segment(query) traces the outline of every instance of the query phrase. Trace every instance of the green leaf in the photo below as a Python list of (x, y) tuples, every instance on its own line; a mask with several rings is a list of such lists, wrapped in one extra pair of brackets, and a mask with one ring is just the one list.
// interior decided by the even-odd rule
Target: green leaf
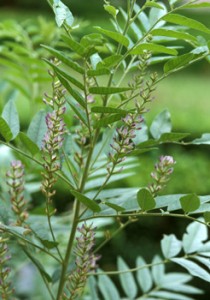
[(40, 110), (33, 118), (30, 124), (27, 132), (27, 136), (41, 149), (41, 147), (43, 143), (43, 139), (47, 129), (45, 118), (46, 118), (46, 114), (44, 110)]
[(194, 9), (201, 8), (210, 8), (210, 3), (208, 2), (201, 2), (197, 3), (187, 3), (186, 5), (182, 6), (182, 9), (191, 9), (192, 7), (192, 9), (196, 8)]
[(58, 58), (58, 60), (62, 62), (67, 66), (71, 68), (75, 71), (81, 74), (84, 74), (84, 70), (78, 63), (74, 62), (63, 53), (64, 52), (58, 51), (52, 48), (45, 45), (42, 45), (42, 47), (49, 51), (54, 57)]
[(120, 300), (120, 296), (118, 291), (113, 283), (110, 278), (106, 275), (100, 275), (99, 277), (98, 284), (99, 288), (104, 300)]
[(0, 134), (5, 140), (7, 142), (11, 141), (13, 137), (13, 135), (8, 124), (7, 123), (4, 119), (5, 118), (0, 117)]
[(209, 145), (210, 143), (210, 133), (205, 133), (200, 137), (202, 138), (198, 138), (192, 141), (191, 144), (197, 144), (195, 145), (205, 144)]
[[(121, 285), (125, 293), (128, 297), (132, 299), (136, 297), (137, 293), (137, 287), (132, 273), (131, 272), (127, 272), (125, 273), (120, 273), (119, 277), (120, 279)], [(118, 267), (118, 270), (122, 272), (127, 271), (130, 269), (121, 257), (118, 257), (117, 263)]]
[(127, 48), (129, 45), (129, 40), (122, 34), (118, 32), (109, 31), (101, 28), (101, 27), (96, 26), (95, 29), (99, 31), (101, 33), (109, 37)]
[(94, 124), (94, 128), (105, 127), (108, 125), (118, 121), (121, 120), (122, 116), (123, 116), (122, 113), (118, 114), (120, 113), (116, 113), (116, 114), (108, 116), (109, 117), (105, 117), (96, 121)]
[(122, 55), (114, 54), (116, 55), (112, 55), (107, 57), (101, 62), (97, 65), (97, 68), (100, 68), (101, 65), (103, 65), (108, 68), (116, 66), (122, 59), (123, 56)]
[(184, 258), (173, 258), (170, 260), (180, 265), (186, 269), (192, 276), (198, 277), (205, 281), (210, 282), (210, 274), (205, 270), (201, 267), (195, 263)]
[(164, 269), (164, 264), (160, 257), (157, 254), (152, 261), (152, 275), (155, 283), (159, 286), (161, 286), (161, 282), (163, 281), (165, 276)]
[(193, 41), (193, 42), (197, 43), (197, 39), (192, 35), (188, 33), (176, 31), (174, 30), (164, 29), (160, 28), (162, 29), (153, 29), (151, 33), (154, 36), (164, 36), (172, 38), (180, 39), (189, 41)]
[(83, 84), (74, 77), (71, 76), (66, 72), (60, 69), (56, 66), (49, 62), (49, 63), (53, 68), (55, 72), (58, 76), (60, 75), (67, 80), (72, 83), (77, 87), (84, 91), (85, 89)]
[(117, 15), (119, 11), (119, 10), (114, 7), (115, 6), (109, 5), (104, 5), (104, 9), (115, 18)]
[(82, 45), (75, 41), (71, 38), (67, 36), (63, 35), (62, 34), (62, 38), (66, 44), (68, 46), (74, 51), (72, 52), (76, 52), (78, 55), (83, 56), (85, 52), (85, 48)]
[(74, 195), (77, 199), (79, 201), (89, 208), (91, 210), (94, 212), (100, 212), (101, 210), (100, 206), (94, 201), (90, 199), (84, 195), (80, 193), (77, 191), (72, 190), (70, 191), (72, 195)]
[(197, 210), (200, 206), (200, 201), (199, 197), (195, 194), (188, 194), (190, 195), (186, 195), (180, 198), (180, 201), (179, 199), (182, 208), (186, 214), (193, 211)]
[(20, 126), (18, 114), (16, 107), (13, 100), (9, 100), (11, 101), (8, 101), (3, 110), (2, 114), (2, 118), (6, 121), (8, 126), (9, 126), (10, 130), (12, 133), (12, 139), (14, 139), (18, 134), (20, 130)]
[(153, 121), (150, 128), (150, 131), (152, 135), (155, 139), (159, 139), (163, 133), (169, 133), (171, 130), (172, 129), (171, 118), (170, 114), (168, 110), (164, 110), (164, 111), (157, 115)]
[(204, 216), (203, 214), (205, 222), (208, 223), (210, 222), (210, 211), (208, 211), (204, 212)]
[(77, 90), (73, 89), (66, 79), (60, 74), (58, 73), (57, 75), (59, 79), (62, 84), (74, 99), (84, 108), (86, 108), (86, 106), (84, 98), (82, 96)]
[(151, 273), (148, 267), (143, 267), (147, 265), (147, 264), (143, 258), (142, 257), (138, 257), (136, 263), (137, 268), (142, 267), (142, 269), (138, 269), (136, 273), (137, 279), (138, 282), (140, 286), (142, 291), (145, 293), (149, 292), (152, 287), (153, 283), (153, 282), (152, 278)]
[(30, 261), (32, 261), (42, 275), (48, 282), (52, 282), (52, 278), (51, 277), (45, 270), (43, 266), (40, 262), (41, 261), (36, 260), (38, 259), (36, 258), (31, 254), (32, 253), (28, 251), (26, 247), (24, 247), (23, 250), (25, 254), (29, 257)]
[(162, 19), (168, 22), (179, 25), (186, 26), (193, 29), (204, 32), (209, 34), (210, 33), (210, 29), (208, 28), (203, 24), (193, 19), (177, 14), (169, 14), (164, 16), (163, 15)]
[(168, 73), (180, 70), (187, 66), (204, 58), (209, 54), (209, 50), (207, 46), (202, 46), (194, 49), (189, 53), (182, 55), (176, 58), (173, 58), (166, 62), (166, 63), (164, 66), (164, 72), (167, 73)]
[(164, 9), (163, 6), (162, 6), (156, 2), (152, 1), (146, 1), (146, 4), (145, 2), (144, 7), (152, 7), (163, 10)]
[(99, 106), (95, 106), (91, 108), (91, 112), (96, 113), (116, 113), (124, 115), (128, 112), (126, 111), (118, 108), (110, 107)]
[(43, 239), (39, 238), (39, 239), (43, 246), (47, 248), (48, 249), (52, 249), (56, 247), (56, 245), (57, 247), (59, 243), (57, 242), (51, 241), (47, 239)]
[(98, 289), (98, 285), (96, 279), (95, 280), (94, 276), (89, 276), (88, 279), (88, 283), (90, 295), (91, 299), (97, 300), (101, 300), (98, 297), (98, 292), (97, 294)]
[(18, 136), (23, 144), (26, 148), (32, 155), (33, 156), (37, 153), (39, 152), (39, 148), (36, 143), (33, 142), (25, 133), (21, 132), (20, 132)]
[(88, 127), (88, 124), (87, 117), (83, 110), (79, 107), (77, 103), (74, 99), (70, 99), (69, 97), (66, 97), (68, 103), (79, 119), (80, 120), (81, 120), (83, 124), (87, 127)]
[(164, 235), (163, 239), (161, 241), (161, 249), (163, 254), (165, 258), (171, 258), (177, 255), (181, 251), (182, 245), (181, 241), (178, 240), (174, 234), (169, 234), (171, 235)]
[(59, 27), (61, 27), (62, 26), (65, 21), (67, 25), (72, 26), (73, 22), (74, 22), (74, 18), (71, 12), (67, 6), (60, 1), (56, 1), (54, 0), (53, 6), (53, 10), (55, 14), (55, 19), (58, 26)]
[(145, 50), (147, 50), (156, 53), (164, 53), (172, 55), (176, 55), (178, 54), (177, 50), (165, 47), (165, 46), (157, 44), (149, 43), (142, 43), (134, 48), (130, 53), (131, 54), (138, 55), (143, 54)]
[(101, 68), (97, 69), (91, 69), (87, 71), (87, 75), (91, 77), (97, 76), (108, 75), (110, 74), (110, 70), (107, 68)]
[(172, 292), (164, 291), (153, 291), (149, 294), (152, 296), (155, 296), (154, 300), (155, 299), (159, 299), (163, 300), (161, 299), (174, 300), (192, 300), (194, 299), (187, 297), (189, 296), (186, 296)]
[(105, 95), (112, 94), (116, 94), (131, 90), (131, 88), (127, 87), (90, 87), (89, 90), (90, 93), (95, 94)]
[(151, 193), (146, 189), (140, 189), (137, 194), (137, 200), (140, 207), (143, 211), (146, 211), (154, 209), (156, 204), (155, 200)]
[(191, 253), (195, 252), (200, 248), (202, 247), (203, 243), (208, 237), (207, 230), (206, 226), (197, 222), (193, 222), (189, 224), (187, 228), (187, 234), (186, 232), (183, 236), (183, 246), (185, 253)]
[(180, 133), (171, 132), (167, 133), (163, 133), (160, 137), (158, 141), (161, 142), (177, 142), (190, 135), (188, 134), (190, 133)]
[(125, 210), (125, 208), (121, 206), (117, 205), (113, 203), (107, 202), (105, 202), (105, 206), (106, 205), (111, 208), (118, 212), (121, 212)]

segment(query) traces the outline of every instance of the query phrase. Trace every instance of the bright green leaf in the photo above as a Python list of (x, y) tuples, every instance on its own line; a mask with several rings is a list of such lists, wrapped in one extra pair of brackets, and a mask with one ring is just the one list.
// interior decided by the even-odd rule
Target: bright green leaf
[(64, 54), (63, 52), (59, 51), (56, 50), (52, 48), (45, 45), (42, 45), (42, 47), (49, 51), (54, 57), (58, 58), (58, 60), (62, 62), (67, 66), (71, 68), (77, 72), (81, 74), (84, 74), (84, 69), (77, 63), (73, 61)]
[(170, 114), (168, 110), (165, 110), (163, 111), (155, 117), (151, 125), (150, 130), (150, 131), (152, 135), (155, 139), (159, 139), (164, 133), (169, 133), (171, 130), (172, 129), (171, 118)]
[(100, 212), (101, 210), (100, 206), (94, 201), (90, 199), (84, 195), (80, 193), (77, 191), (72, 190), (70, 191), (72, 195), (74, 195), (77, 199), (79, 201), (89, 208), (91, 210), (94, 212)]
[(156, 53), (161, 53), (173, 55), (177, 55), (178, 54), (177, 50), (170, 48), (168, 48), (162, 45), (150, 43), (142, 43), (134, 48), (130, 53), (131, 54), (138, 55), (143, 54), (145, 50), (147, 50)]
[(90, 87), (89, 90), (90, 93), (95, 94), (106, 95), (110, 94), (123, 93), (123, 92), (131, 90), (131, 88), (127, 87)]
[(2, 114), (2, 118), (6, 121), (8, 126), (9, 126), (10, 130), (11, 131), (13, 136), (12, 139), (13, 139), (18, 135), (20, 128), (20, 126), (18, 114), (15, 104), (13, 100), (9, 100), (11, 101), (8, 101), (3, 110)]
[(27, 132), (27, 136), (41, 149), (41, 147), (43, 143), (43, 139), (45, 134), (47, 130), (46, 122), (45, 120), (46, 116), (46, 112), (44, 110), (40, 110), (33, 118), (30, 124)]
[(143, 258), (142, 257), (138, 257), (136, 263), (136, 265), (138, 268), (141, 267), (143, 268), (137, 270), (137, 280), (140, 286), (142, 291), (145, 293), (147, 293), (152, 288), (153, 282), (152, 278), (151, 273), (148, 267), (145, 267), (147, 264)]
[(161, 142), (165, 143), (166, 142), (177, 142), (190, 135), (187, 133), (182, 133), (170, 132), (168, 133), (163, 133), (160, 137), (158, 141)]
[(161, 247), (163, 254), (165, 258), (171, 258), (177, 255), (181, 251), (182, 245), (181, 241), (178, 240), (174, 234), (169, 234), (171, 235), (164, 235), (163, 239), (161, 241)]
[(164, 9), (163, 6), (154, 1), (146, 1), (146, 4), (145, 2), (144, 7), (152, 7), (163, 10)]
[(205, 222), (208, 223), (210, 222), (210, 211), (208, 211), (204, 212), (204, 216), (203, 214)]
[[(94, 124), (94, 128), (105, 127), (108, 125), (118, 121), (121, 120), (122, 116), (123, 116), (121, 112), (120, 114), (118, 113), (113, 114), (115, 115), (111, 115), (107, 117), (105, 117), (96, 121)], [(125, 113), (124, 117), (126, 115)]]
[(4, 119), (5, 118), (0, 117), (0, 136), (2, 136), (5, 140), (7, 142), (11, 141), (13, 137), (13, 135), (8, 124), (7, 123)]
[(125, 208), (123, 207), (110, 202), (105, 202), (105, 206), (106, 205), (118, 212), (121, 212), (125, 210)]
[(118, 114), (122, 113), (122, 115), (125, 115), (127, 112), (124, 110), (118, 108), (110, 107), (99, 106), (95, 106), (91, 108), (91, 112), (98, 113), (118, 113)]
[(85, 52), (85, 48), (82, 45), (75, 41), (71, 38), (67, 36), (63, 35), (62, 34), (62, 38), (66, 44), (68, 46), (75, 52), (81, 56), (83, 56)]
[(115, 18), (117, 15), (119, 11), (119, 10), (114, 7), (115, 6), (109, 5), (104, 5), (104, 9)]
[(189, 259), (181, 258), (173, 258), (170, 260), (180, 265), (187, 270), (193, 276), (198, 277), (205, 281), (210, 282), (210, 274), (204, 269), (194, 262), (187, 260)]
[(137, 200), (140, 207), (143, 211), (146, 211), (154, 209), (156, 204), (155, 200), (151, 193), (146, 189), (140, 189), (137, 194)]
[(197, 39), (192, 35), (188, 33), (172, 30), (160, 28), (161, 29), (156, 29), (152, 30), (151, 34), (154, 36), (161, 36), (170, 37), (174, 38), (179, 39), (190, 41), (196, 42), (197, 44)]
[(39, 153), (39, 148), (36, 143), (33, 142), (25, 133), (21, 132), (20, 132), (18, 136), (23, 144), (29, 152), (33, 155), (35, 155), (38, 151)]
[(203, 24), (193, 19), (186, 17), (182, 15), (176, 14), (171, 14), (173, 13), (169, 14), (168, 14), (161, 18), (164, 20), (171, 23), (179, 25), (186, 26), (193, 29), (204, 32), (209, 34), (210, 33), (210, 29), (208, 28)]
[[(119, 277), (120, 279), (121, 285), (125, 293), (128, 297), (132, 299), (136, 297), (137, 293), (137, 287), (132, 273), (131, 272), (127, 272), (125, 273), (120, 273)], [(129, 268), (122, 258), (118, 257), (117, 263), (118, 267), (118, 270), (122, 272), (124, 271), (128, 271), (129, 269)]]
[(193, 211), (197, 210), (200, 206), (200, 201), (199, 197), (195, 194), (188, 194), (190, 195), (186, 195), (180, 198), (180, 201), (179, 199), (182, 208), (186, 214)]
[(95, 28), (101, 33), (109, 37), (117, 42), (122, 45), (126, 47), (130, 46), (129, 45), (129, 40), (122, 34), (118, 32), (109, 31), (101, 28), (101, 27), (96, 26)]

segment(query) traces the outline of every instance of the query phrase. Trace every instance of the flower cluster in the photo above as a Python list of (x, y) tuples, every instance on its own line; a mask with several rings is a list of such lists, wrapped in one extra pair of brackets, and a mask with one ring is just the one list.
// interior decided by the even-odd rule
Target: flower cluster
[(48, 200), (53, 196), (55, 192), (52, 188), (56, 181), (56, 179), (54, 175), (55, 171), (60, 170), (60, 158), (59, 151), (62, 146), (64, 138), (64, 134), (66, 133), (65, 125), (63, 120), (63, 116), (66, 110), (65, 105), (65, 98), (64, 100), (65, 91), (60, 83), (56, 78), (55, 74), (53, 72), (49, 72), (53, 80), (53, 95), (51, 96), (45, 94), (44, 103), (51, 107), (52, 111), (46, 114), (46, 119), (47, 131), (44, 137), (42, 147), (42, 155), (45, 162), (44, 164), (45, 172), (43, 175), (44, 179), (42, 183), (42, 189), (43, 193), (47, 195)]
[(12, 209), (16, 216), (16, 224), (14, 225), (20, 226), (25, 222), (28, 217), (28, 214), (26, 208), (27, 203), (26, 202), (24, 198), (24, 167), (21, 161), (17, 160), (18, 161), (12, 161), (11, 163), (11, 167), (6, 174), (7, 178), (7, 184), (10, 188), (9, 190), (11, 205), (12, 205)]
[[(113, 138), (114, 142), (110, 145), (111, 147), (114, 151), (114, 153), (109, 152), (109, 160), (115, 165), (123, 161), (125, 158), (135, 147), (133, 140), (136, 136), (136, 135), (135, 131), (141, 129), (140, 124), (141, 123), (143, 122), (143, 118), (139, 115), (131, 114), (129, 114), (122, 118), (122, 122), (125, 123), (121, 127), (116, 129), (116, 136)], [(110, 167), (106, 168), (110, 174)]]
[(84, 289), (87, 279), (88, 273), (91, 271), (96, 269), (97, 265), (96, 263), (99, 258), (99, 256), (94, 255), (92, 251), (93, 247), (95, 243), (95, 235), (94, 230), (96, 229), (92, 227), (92, 224), (88, 226), (85, 222), (81, 227), (77, 229), (80, 235), (77, 239), (77, 244), (75, 249), (76, 261), (75, 259), (76, 269), (70, 275), (68, 279), (68, 283), (67, 288), (70, 292), (70, 296), (64, 295), (65, 299), (72, 300), (76, 299), (77, 297), (81, 295)]
[(154, 179), (155, 183), (150, 184), (148, 188), (149, 188), (150, 192), (155, 196), (159, 191), (165, 187), (165, 183), (169, 180), (170, 176), (174, 170), (173, 167), (176, 162), (172, 156), (161, 156), (158, 163), (155, 164), (155, 172), (154, 170), (151, 174), (151, 177)]
[(7, 267), (7, 263), (10, 258), (10, 257), (8, 254), (8, 248), (6, 243), (7, 241), (7, 239), (0, 236), (0, 295), (2, 300), (5, 300), (10, 299), (11, 294), (13, 293), (13, 289), (11, 288), (11, 284), (9, 280), (8, 279), (10, 273), (10, 269), (11, 268)]

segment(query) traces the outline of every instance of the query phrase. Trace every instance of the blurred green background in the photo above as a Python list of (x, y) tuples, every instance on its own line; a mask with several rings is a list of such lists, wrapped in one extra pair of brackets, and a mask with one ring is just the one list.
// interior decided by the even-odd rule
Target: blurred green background
[[(173, 125), (173, 131), (191, 133), (190, 139), (198, 137), (203, 133), (210, 132), (209, 116), (210, 112), (210, 66), (206, 61), (202, 61), (181, 72), (166, 79), (159, 84), (155, 94), (155, 100), (151, 105), (151, 109), (146, 118), (150, 125), (154, 116), (167, 108), (170, 111)], [(208, 146), (191, 146), (185, 147), (167, 145), (156, 151), (138, 157), (143, 167), (138, 170), (136, 175), (122, 183), (128, 186), (141, 186), (148, 183), (153, 166), (160, 154), (173, 155), (177, 162), (172, 179), (163, 193), (196, 193), (202, 195), (210, 195), (210, 162)], [(176, 231), (180, 238), (186, 223), (168, 218), (162, 219), (146, 220), (135, 223), (109, 244), (104, 251), (102, 261), (107, 268), (115, 263), (115, 255), (122, 255), (128, 263), (133, 264), (137, 255), (141, 254), (150, 260), (159, 247), (158, 243), (163, 233), (170, 233)], [(37, 57), (38, 61), (45, 53), (38, 49), (43, 41), (47, 44), (47, 37), (51, 46), (56, 41), (57, 35), (49, 37), (50, 30), (55, 30), (54, 16), (46, 1), (26, 0), (0, 0), (0, 23), (10, 19), (26, 27), (28, 18), (34, 20), (35, 25), (30, 34), (34, 38), (31, 54), (40, 52)], [(110, 27), (109, 16), (103, 12), (103, 0), (65, 0), (64, 3), (70, 7), (73, 14), (83, 22), (82, 29), (84, 34), (91, 31), (93, 26), (97, 24), (103, 27)], [(30, 118), (41, 105), (41, 98), (34, 105), (28, 102), (26, 95), (22, 93), (17, 102), (23, 128), (27, 128)], [(8, 70), (1, 62), (1, 49), (0, 52), (0, 111), (11, 95), (9, 90), (5, 85), (5, 74)], [(210, 27), (210, 12), (205, 10), (196, 11), (196, 17)], [(65, 202), (68, 196), (68, 191), (63, 189), (58, 185), (57, 199)], [(5, 40), (0, 28), (0, 50)], [(41, 83), (38, 87), (39, 98), (44, 87)], [(124, 5), (125, 1), (121, 0), (112, 2)], [(46, 83), (49, 84), (49, 78), (45, 77)], [(34, 72), (30, 68), (27, 72)], [(199, 296), (200, 300), (206, 297)], [(13, 25), (7, 25), (8, 27), (12, 28)], [(43, 17), (37, 22), (37, 18)], [(39, 68), (45, 68), (41, 64)], [(156, 228), (155, 232), (150, 228)], [(135, 243), (139, 238), (139, 244)]]

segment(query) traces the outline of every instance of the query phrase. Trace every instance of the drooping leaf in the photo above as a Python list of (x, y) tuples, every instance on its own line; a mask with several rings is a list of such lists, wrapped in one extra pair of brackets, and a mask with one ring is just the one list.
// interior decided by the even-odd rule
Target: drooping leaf
[(146, 50), (156, 53), (161, 53), (173, 55), (177, 55), (178, 54), (177, 50), (170, 48), (168, 48), (162, 45), (150, 43), (142, 43), (134, 48), (130, 53), (135, 55), (139, 55), (144, 53), (145, 49)]
[(96, 26), (95, 29), (96, 29), (101, 33), (109, 37), (117, 42), (122, 45), (126, 47), (130, 46), (129, 45), (129, 40), (122, 34), (118, 32), (111, 31), (103, 29), (100, 27)]
[(46, 114), (44, 110), (40, 110), (33, 118), (30, 124), (27, 132), (27, 136), (41, 149), (42, 144), (43, 142), (44, 134), (46, 133), (47, 129), (46, 122), (45, 120)]
[(191, 144), (198, 144), (196, 145), (205, 144), (210, 144), (210, 133), (205, 133), (200, 137), (202, 138), (198, 138), (192, 141)]
[(164, 142), (162, 143), (169, 142), (177, 142), (183, 139), (188, 136), (189, 136), (189, 133), (181, 133), (171, 132), (167, 132), (169, 133), (164, 133), (160, 136), (159, 141), (160, 142)]
[(97, 289), (98, 291), (96, 279), (95, 280), (94, 276), (89, 276), (88, 280), (88, 284), (90, 292), (91, 299), (100, 300), (98, 296)]
[(71, 12), (67, 6), (60, 1), (54, 1), (53, 5), (53, 9), (55, 14), (55, 19), (58, 26), (59, 27), (61, 27), (65, 21), (69, 26), (73, 26), (72, 25), (74, 21), (74, 18)]
[(207, 2), (203, 1), (205, 2), (201, 1), (203, 2), (193, 3), (188, 3), (183, 6), (182, 5), (182, 10), (183, 8), (186, 9), (192, 9), (196, 8), (194, 9), (201, 8), (210, 8), (210, 3), (206, 1)]
[(87, 71), (87, 75), (90, 76), (94, 77), (95, 76), (109, 75), (110, 74), (110, 70), (107, 68), (99, 68), (97, 69), (90, 69)]
[(171, 258), (175, 256), (181, 251), (182, 245), (181, 241), (178, 240), (174, 234), (169, 234), (171, 235), (164, 235), (163, 239), (161, 241), (161, 247), (163, 254), (165, 258)]
[(148, 267), (143, 267), (147, 265), (147, 264), (143, 258), (142, 257), (138, 257), (136, 262), (136, 266), (138, 267), (142, 267), (142, 269), (138, 269), (137, 272), (137, 280), (140, 286), (142, 291), (145, 293), (147, 293), (152, 287), (153, 283), (151, 273)]
[(5, 118), (0, 117), (0, 136), (2, 136), (5, 140), (7, 142), (11, 141), (13, 137), (13, 135), (8, 124), (7, 123), (4, 119)]
[(163, 6), (156, 2), (152, 1), (146, 1), (145, 5), (143, 6), (148, 7), (152, 7), (163, 10), (164, 9)]
[(193, 19), (186, 17), (182, 15), (176, 14), (171, 14), (173, 13), (169, 14), (168, 14), (162, 17), (162, 19), (168, 22), (179, 25), (186, 26), (193, 29), (204, 32), (209, 34), (210, 33), (210, 29), (208, 28), (203, 24)]
[(90, 87), (89, 90), (90, 93), (95, 94), (106, 95), (120, 93), (131, 90), (131, 88), (127, 87), (105, 87), (99, 86), (101, 87)]
[(84, 195), (80, 193), (77, 191), (71, 190), (71, 194), (75, 196), (77, 199), (79, 201), (89, 208), (91, 210), (94, 212), (100, 212), (101, 210), (100, 206), (94, 201), (90, 199)]
[(163, 133), (169, 133), (171, 130), (172, 129), (171, 118), (170, 114), (168, 110), (164, 110), (164, 111), (157, 115), (154, 119), (151, 125), (150, 130), (150, 131), (152, 135), (155, 139), (159, 139)]
[(33, 142), (25, 133), (21, 132), (20, 132), (18, 136), (23, 144), (29, 152), (33, 155), (34, 155), (39, 152), (39, 148), (36, 143)]
[[(137, 293), (137, 287), (132, 273), (131, 272), (127, 272), (125, 273), (120, 273), (119, 277), (120, 279), (121, 285), (125, 293), (129, 298), (133, 299), (136, 297)], [(122, 272), (127, 271), (130, 269), (121, 257), (118, 257), (117, 263), (118, 267), (118, 270)]]
[(195, 194), (188, 194), (190, 195), (186, 195), (180, 198), (180, 202), (181, 206), (185, 213), (187, 213), (197, 210), (200, 206), (200, 201), (199, 197)]
[(171, 262), (172, 261), (180, 265), (184, 268), (193, 276), (198, 277), (205, 281), (210, 282), (210, 273), (209, 273), (204, 269), (197, 264), (196, 263), (184, 258), (171, 258)]
[(193, 222), (189, 224), (187, 228), (187, 234), (186, 232), (183, 236), (183, 246), (185, 253), (191, 253), (195, 252), (200, 248), (202, 247), (203, 243), (208, 237), (207, 230), (206, 226), (197, 222)]
[(192, 35), (188, 33), (184, 32), (177, 31), (169, 29), (160, 28), (152, 30), (151, 34), (154, 36), (162, 36), (179, 39), (190, 41), (197, 43), (197, 39)]
[(114, 7), (115, 6), (109, 5), (104, 5), (104, 9), (110, 14), (114, 17), (116, 17), (119, 11), (119, 10)]
[(125, 210), (125, 208), (116, 204), (109, 202), (105, 202), (105, 206), (106, 205), (110, 207), (116, 211), (119, 212), (121, 212)]
[(140, 189), (137, 194), (137, 200), (140, 207), (143, 211), (147, 211), (155, 208), (156, 203), (154, 198), (150, 192), (146, 189)]
[(161, 285), (161, 281), (162, 282), (165, 275), (164, 266), (164, 265), (161, 259), (157, 254), (153, 259), (152, 262), (153, 266), (152, 264), (152, 274), (154, 281), (157, 285)]
[(210, 211), (208, 211), (204, 212), (204, 216), (203, 214), (205, 222), (208, 223), (210, 222)]
[(103, 296), (104, 300), (120, 300), (120, 296), (118, 291), (114, 284), (111, 280), (107, 275), (100, 275), (99, 277), (98, 284), (100, 291)]
[(159, 299), (176, 300), (193, 300), (193, 298), (180, 294), (174, 293), (175, 292), (161, 291), (153, 291), (149, 294), (151, 294), (151, 296), (158, 297), (154, 299)]
[(2, 113), (2, 117), (6, 122), (9, 127), (11, 132), (12, 132), (12, 139), (14, 139), (18, 134), (20, 130), (20, 126), (18, 114), (15, 104), (13, 100), (9, 100), (11, 101), (8, 101), (4, 108)]
[(121, 55), (115, 54), (107, 57), (101, 62), (97, 65), (97, 69), (98, 68), (102, 67), (100, 66), (103, 65), (108, 68), (116, 66), (122, 59), (123, 56)]
[(85, 52), (85, 48), (79, 43), (74, 40), (68, 36), (64, 35), (62, 35), (62, 38), (66, 44), (66, 45), (70, 47), (70, 49), (77, 53), (78, 55), (83, 56)]

